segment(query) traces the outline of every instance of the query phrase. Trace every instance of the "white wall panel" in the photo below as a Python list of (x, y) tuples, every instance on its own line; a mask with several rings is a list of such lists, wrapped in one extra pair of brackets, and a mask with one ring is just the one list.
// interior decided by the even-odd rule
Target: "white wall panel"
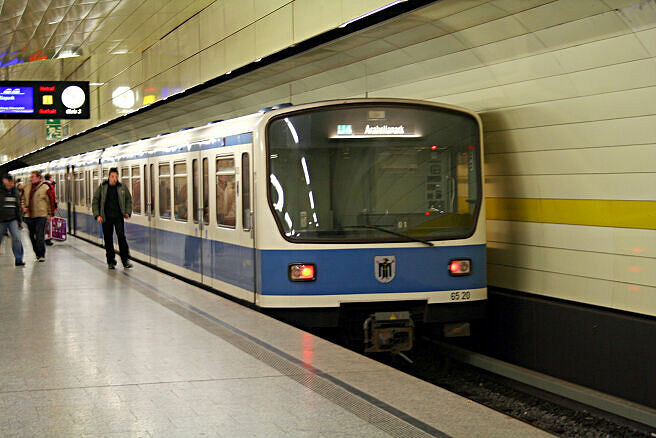
[(257, 19), (264, 17), (269, 14), (279, 9), (286, 5), (290, 5), (294, 2), (291, 0), (255, 0), (255, 15)]
[(225, 31), (227, 35), (231, 35), (249, 25), (255, 21), (255, 0), (223, 0), (224, 7), (225, 27)]
[(239, 67), (254, 61), (256, 59), (255, 48), (255, 25), (251, 25), (225, 39), (226, 59), (226, 68), (229, 70), (233, 70)]
[(200, 57), (200, 78), (201, 82), (204, 82), (215, 77), (217, 71), (226, 71), (225, 50), (225, 43), (221, 42), (213, 45), (201, 52)]
[(656, 57), (656, 28), (651, 29), (642, 32), (636, 33), (636, 37), (640, 40), (641, 43), (650, 54), (652, 57)]
[(299, 42), (309, 38), (320, 32), (339, 26), (342, 22), (342, 2), (338, 0), (333, 1), (313, 0), (295, 0), (293, 5), (294, 15), (294, 42)]
[(607, 307), (611, 307), (613, 303), (612, 299), (614, 282), (594, 278), (574, 276), (558, 273), (540, 271), (493, 264), (488, 264), (488, 282), (499, 287), (528, 292), (551, 297)]
[(579, 148), (588, 148), (623, 145), (651, 144), (656, 142), (656, 132), (654, 128), (656, 121), (656, 116), (645, 116), (641, 117), (582, 123), (572, 125), (552, 126), (493, 132), (486, 134), (485, 138), (487, 151), (494, 153)]
[(656, 200), (656, 173), (632, 173), (628, 174), (585, 174), (563, 175), (534, 175), (512, 176), (486, 176), (487, 197), (534, 198), (561, 199), (589, 199), (612, 200)]
[(490, 264), (488, 273), (490, 282), (506, 288), (529, 292), (556, 298), (612, 308), (649, 315), (656, 315), (656, 287), (642, 286), (605, 280), (532, 270)]
[(655, 171), (653, 161), (656, 144), (649, 144), (645, 145), (624, 146), (600, 148), (527, 152), (488, 154), (485, 160), (486, 177), (529, 175), (539, 175), (603, 174), (614, 173), (618, 174), (631, 173), (647, 173)]
[(656, 259), (656, 233), (652, 230), (605, 227), (598, 227), (542, 223), (515, 222), (487, 220), (488, 241), (493, 242), (544, 247), (577, 251), (592, 252), (649, 258)]
[(264, 17), (256, 22), (255, 27), (255, 57), (260, 58), (279, 51), (292, 45), (294, 40), (293, 35), (293, 6), (289, 4)]
[[(489, 131), (515, 129), (541, 126), (569, 124), (592, 121), (656, 115), (656, 106), (653, 102), (656, 98), (656, 86), (606, 93), (577, 98), (567, 98), (513, 108), (507, 108), (496, 113), (502, 114), (503, 125), (495, 125), (493, 119), (486, 126)], [(555, 97), (569, 91), (577, 93), (576, 86), (564, 76), (559, 81), (551, 81), (551, 85), (558, 88), (558, 93), (553, 93)], [(516, 86), (505, 86), (503, 91), (517, 95), (519, 91), (510, 91)], [(656, 60), (644, 70), (653, 70), (656, 74)], [(542, 97), (549, 88), (541, 81), (534, 81), (542, 83)], [(532, 97), (530, 91), (526, 91), (527, 99), (535, 100), (538, 96)], [(645, 79), (656, 83), (656, 75), (652, 79), (645, 73)], [(632, 83), (623, 83), (624, 87), (637, 85)], [(488, 120), (487, 112), (484, 119)]]
[(216, 1), (199, 15), (200, 25), (200, 33), (199, 38), (200, 48), (204, 49), (222, 40), (227, 36), (226, 33), (224, 13), (224, 3), (221, 1)]
[(536, 271), (564, 274), (573, 276), (607, 280), (651, 287), (656, 286), (656, 259), (652, 258), (619, 255), (582, 251), (578, 251), (541, 247), (506, 244), (491, 242), (488, 249), (489, 257), (495, 259), (492, 264), (512, 267)]

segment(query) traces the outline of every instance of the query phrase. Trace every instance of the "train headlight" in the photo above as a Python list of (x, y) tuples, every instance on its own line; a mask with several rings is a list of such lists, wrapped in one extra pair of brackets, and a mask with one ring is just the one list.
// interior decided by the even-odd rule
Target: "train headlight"
[(297, 263), (289, 265), (289, 279), (292, 281), (314, 281), (316, 278), (316, 268), (314, 264), (306, 263)]
[(449, 264), (449, 271), (450, 275), (455, 276), (462, 276), (471, 274), (471, 260), (467, 259), (460, 259), (456, 260), (451, 260)]

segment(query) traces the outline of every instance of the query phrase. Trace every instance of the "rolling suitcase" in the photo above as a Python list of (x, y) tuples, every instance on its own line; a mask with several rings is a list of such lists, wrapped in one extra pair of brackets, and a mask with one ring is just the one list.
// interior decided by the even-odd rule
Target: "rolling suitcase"
[(47, 227), (46, 234), (46, 238), (50, 237), (51, 239), (59, 241), (65, 241), (67, 237), (67, 223), (65, 218), (53, 217), (52, 221), (48, 222)]

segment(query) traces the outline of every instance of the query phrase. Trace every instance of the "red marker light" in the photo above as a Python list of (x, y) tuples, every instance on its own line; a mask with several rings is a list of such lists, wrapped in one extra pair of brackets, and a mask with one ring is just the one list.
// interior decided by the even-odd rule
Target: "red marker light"
[(469, 147), (468, 145), (468, 150), (470, 150), (470, 151), (474, 149), (474, 147), (470, 145)]
[(289, 279), (292, 281), (312, 281), (316, 279), (316, 272), (314, 264), (291, 264), (289, 267)]
[(432, 151), (436, 151), (438, 148), (438, 146), (436, 145), (432, 145), (431, 148)]
[(430, 212), (428, 210), (425, 214), (426, 216), (430, 216)]
[(450, 261), (449, 266), (449, 273), (453, 276), (460, 276), (467, 275), (471, 274), (471, 261), (467, 259), (462, 259), (460, 260), (454, 260)]

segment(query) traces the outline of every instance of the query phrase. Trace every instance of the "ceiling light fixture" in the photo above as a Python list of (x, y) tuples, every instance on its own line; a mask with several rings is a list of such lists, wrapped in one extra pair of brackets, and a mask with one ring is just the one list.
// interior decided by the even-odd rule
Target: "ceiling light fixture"
[(81, 56), (81, 55), (73, 51), (63, 51), (58, 54), (57, 59), (61, 59), (77, 57)]

